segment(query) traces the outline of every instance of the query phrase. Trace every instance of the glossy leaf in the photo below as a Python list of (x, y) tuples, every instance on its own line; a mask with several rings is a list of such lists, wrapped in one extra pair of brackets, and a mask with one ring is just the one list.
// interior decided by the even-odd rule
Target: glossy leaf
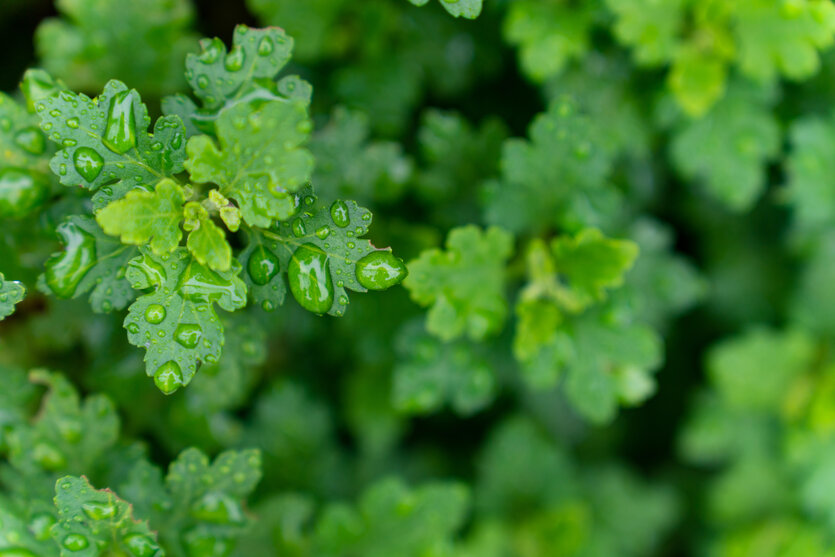
[(110, 80), (97, 98), (91, 99), (85, 95), (62, 91), (36, 103), (35, 108), (41, 120), (41, 129), (45, 131), (50, 139), (62, 147), (51, 160), (50, 167), (64, 185), (81, 186), (96, 193), (93, 200), (96, 208), (100, 208), (121, 197), (134, 188), (149, 189), (161, 179), (182, 172), (185, 155), (185, 130), (180, 118), (167, 116), (157, 119), (152, 134), (147, 133), (150, 120), (146, 106), (142, 102), (138, 93), (117, 80)]
[(124, 323), (131, 344), (145, 349), (146, 372), (165, 394), (170, 394), (190, 382), (201, 362), (216, 363), (220, 357), (224, 341), (223, 328), (215, 311), (215, 304), (227, 311), (233, 311), (246, 305), (246, 286), (237, 276), (240, 272), (240, 265), (234, 263), (228, 272), (215, 272), (195, 261), (185, 248), (178, 248), (169, 255), (156, 256), (148, 248), (142, 248), (141, 255), (130, 262), (126, 276), (134, 289), (152, 289), (131, 305)]
[(312, 125), (308, 118), (306, 107), (301, 101), (270, 101), (256, 108), (253, 104), (240, 104), (223, 111), (217, 121), (218, 146), (210, 137), (201, 135), (191, 138), (188, 143), (188, 159), (186, 166), (194, 183), (217, 183), (221, 194), (236, 201), (245, 222), (251, 226), (268, 227), (274, 219), (286, 219), (296, 211), (296, 200), (292, 194), (302, 188), (309, 179), (313, 168), (313, 159), (309, 151), (303, 146), (308, 140)]
[(59, 511), (58, 521), (51, 530), (54, 539), (61, 549), (62, 557), (74, 555), (88, 556), (96, 556), (106, 552), (152, 557), (165, 555), (156, 542), (156, 534), (149, 529), (146, 522), (140, 522), (134, 518), (131, 505), (120, 498), (110, 490), (96, 490), (85, 477), (65, 476), (57, 481), (55, 487), (55, 504)]

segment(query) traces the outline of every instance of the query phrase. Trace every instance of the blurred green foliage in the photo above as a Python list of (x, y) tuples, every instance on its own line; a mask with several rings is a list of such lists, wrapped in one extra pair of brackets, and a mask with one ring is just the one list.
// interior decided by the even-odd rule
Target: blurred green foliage
[(831, 555), (835, 526), (835, 169), (834, 162), (835, 3), (830, 0), (361, 0), (55, 0), (0, 2), (0, 47), (7, 56), (0, 75), (0, 298), (0, 557), (36, 556), (549, 557), (712, 556), (817, 557)]

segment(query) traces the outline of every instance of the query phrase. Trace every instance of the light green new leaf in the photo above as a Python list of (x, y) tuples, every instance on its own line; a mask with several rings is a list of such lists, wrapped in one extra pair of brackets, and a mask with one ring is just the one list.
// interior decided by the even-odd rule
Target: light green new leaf
[(156, 186), (153, 192), (138, 190), (128, 192), (124, 198), (111, 203), (96, 213), (96, 220), (106, 233), (113, 236), (119, 236), (123, 243), (141, 246), (149, 243), (155, 254), (161, 255), (170, 252), (178, 246), (182, 236), (180, 225), (183, 219), (183, 206), (185, 195), (183, 188), (172, 180), (163, 178)]
[(63, 79), (74, 89), (89, 91), (98, 89), (111, 78), (117, 78), (150, 93), (157, 95), (180, 89), (183, 83), (181, 62), (187, 53), (196, 47), (196, 38), (189, 28), (193, 20), (194, 10), (189, 0), (134, 0), (117, 2), (92, 0), (58, 0), (55, 5), (62, 17), (48, 19), (41, 23), (35, 34), (35, 45), (42, 64), (49, 72)]
[(556, 271), (567, 279), (579, 305), (588, 305), (591, 301), (604, 299), (606, 290), (622, 285), (625, 273), (630, 269), (638, 256), (639, 249), (635, 243), (626, 240), (608, 239), (597, 229), (585, 229), (573, 237), (563, 236), (554, 239), (551, 245)]
[(835, 40), (835, 6), (830, 1), (808, 0), (785, 2), (775, 2), (771, 0), (740, 0), (732, 4), (735, 37), (738, 44), (738, 63), (743, 73), (760, 81), (771, 81), (782, 75), (790, 79), (798, 80), (808, 78), (818, 70), (820, 63), (818, 50), (831, 46)]
[(48, 137), (62, 147), (51, 160), (50, 167), (63, 185), (80, 186), (96, 192), (93, 199), (95, 208), (101, 208), (135, 188), (149, 189), (161, 179), (182, 172), (185, 155), (185, 129), (179, 117), (168, 116), (157, 119), (152, 134), (147, 133), (150, 120), (146, 106), (141, 102), (139, 94), (119, 81), (110, 80), (99, 97), (91, 99), (85, 95), (62, 91), (35, 103), (35, 108), (41, 120), (41, 129), (47, 133)]
[(192, 201), (185, 205), (185, 219), (184, 227), (189, 233), (187, 248), (197, 261), (215, 271), (226, 271), (230, 269), (232, 258), (231, 248), (222, 229), (213, 222), (204, 207), (196, 202)]
[(163, 99), (163, 113), (170, 115), (179, 115), (185, 123), (189, 137), (202, 133), (216, 135), (215, 122), (221, 112), (237, 104), (279, 99), (294, 99), (309, 105), (312, 89), (309, 84), (294, 76), (287, 76), (276, 84), (274, 78), (290, 59), (294, 41), (279, 27), (252, 29), (244, 25), (238, 25), (235, 29), (232, 49), (228, 51), (224, 43), (218, 38), (200, 40), (201, 53), (186, 56), (186, 77), (196, 97), (200, 100), (202, 107), (198, 107), (189, 97), (179, 94)]
[(141, 255), (130, 262), (127, 272), (127, 278), (135, 289), (153, 288), (131, 305), (124, 323), (130, 343), (146, 350), (145, 358), (147, 375), (154, 377), (155, 383), (166, 395), (189, 383), (201, 362), (214, 363), (219, 359), (224, 341), (223, 328), (215, 311), (214, 304), (229, 312), (246, 306), (246, 286), (238, 277), (241, 267), (234, 261), (229, 271), (215, 272), (197, 262), (185, 248), (180, 247), (168, 255), (156, 256), (148, 248), (141, 248)]
[(687, 44), (679, 48), (668, 76), (668, 85), (678, 103), (687, 114), (693, 117), (703, 116), (725, 92), (728, 71), (726, 59), (713, 52), (706, 52), (694, 45)]
[(767, 164), (779, 154), (781, 142), (780, 125), (770, 106), (773, 95), (744, 84), (734, 84), (723, 99), (701, 118), (682, 122), (673, 137), (671, 151), (673, 164), (686, 179), (702, 181), (709, 193), (729, 209), (739, 211), (749, 210), (760, 196), (766, 185), (767, 173)]
[[(469, 19), (476, 19), (480, 14), (482, 10), (482, 0), (438, 0), (446, 11), (455, 17), (462, 17)], [(429, 0), (409, 0), (413, 5), (420, 6), (427, 4)]]
[(4, 275), (0, 272), (0, 320), (2, 320), (10, 315), (14, 312), (16, 304), (22, 301), (26, 293), (26, 288), (19, 282), (5, 279)]
[(55, 503), (58, 510), (58, 522), (51, 527), (52, 537), (61, 549), (61, 556), (96, 557), (103, 554), (119, 554), (140, 555), (144, 557), (160, 557), (164, 555), (156, 541), (156, 534), (148, 528), (147, 522), (135, 520), (133, 510), (129, 503), (121, 499), (109, 489), (96, 490), (85, 477), (66, 476), (57, 481), (55, 487)]
[(195, 183), (211, 182), (218, 185), (221, 194), (237, 201), (244, 221), (251, 226), (267, 228), (274, 219), (286, 219), (296, 211), (296, 199), (292, 194), (301, 188), (310, 178), (314, 162), (311, 153), (302, 146), (309, 138), (312, 125), (308, 117), (305, 104), (299, 101), (271, 101), (260, 105), (240, 104), (222, 111), (216, 123), (219, 146), (209, 137), (201, 135), (188, 140), (186, 167)]
[(446, 402), (460, 415), (470, 415), (484, 408), (493, 398), (496, 388), (496, 381), (494, 373), (487, 361), (478, 354), (474, 346), (464, 341), (444, 343), (428, 335), (418, 328), (407, 325), (403, 330), (398, 340), (399, 363), (394, 370), (394, 382), (392, 396), (394, 406), (400, 411), (407, 414), (427, 414), (439, 410)]
[(123, 244), (103, 232), (92, 217), (76, 215), (68, 217), (56, 230), (65, 248), (61, 251), (53, 254), (45, 263), (45, 271), (40, 280), (38, 286), (41, 291), (63, 298), (75, 298), (89, 292), (93, 311), (100, 313), (123, 308), (134, 299), (135, 295), (128, 282), (124, 277), (127, 264), (138, 252), (136, 247)]
[(347, 291), (385, 290), (403, 281), (407, 273), (404, 263), (392, 254), (390, 248), (382, 249), (374, 247), (369, 240), (361, 238), (368, 232), (372, 218), (370, 211), (360, 207), (353, 201), (336, 200), (329, 205), (318, 203), (310, 187), (298, 194), (299, 215), (291, 220), (278, 223), (270, 230), (252, 230), (249, 244), (239, 257), (245, 269), (244, 279), (253, 291), (253, 299), (269, 311), (283, 303), (287, 285), (300, 305), (309, 311), (319, 314), (343, 315), (349, 302)]
[(408, 263), (409, 274), (404, 283), (414, 301), (423, 307), (430, 307), (427, 317), (426, 326), (428, 331), (446, 341), (465, 335), (474, 340), (481, 340), (501, 329), (507, 313), (507, 303), (505, 295), (505, 266), (513, 251), (513, 236), (501, 229), (493, 226), (485, 232), (473, 225), (453, 229), (447, 238), (445, 251), (436, 248), (424, 251), (419, 258)]
[(452, 547), (452, 538), (463, 523), (468, 509), (469, 495), (465, 486), (455, 483), (430, 483), (411, 490), (399, 480), (391, 478), (379, 481), (363, 493), (356, 508), (345, 504), (332, 504), (325, 509), (315, 528), (314, 540), (315, 554), (322, 557), (347, 557), (357, 555), (365, 557), (388, 557), (395, 555), (402, 557), (420, 557), (428, 555), (448, 555)]

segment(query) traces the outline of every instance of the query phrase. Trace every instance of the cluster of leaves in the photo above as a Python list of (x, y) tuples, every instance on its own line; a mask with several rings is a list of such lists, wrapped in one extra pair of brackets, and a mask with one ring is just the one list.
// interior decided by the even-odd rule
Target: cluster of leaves
[[(827, 555), (834, 528), (832, 417), (835, 253), (835, 121), (831, 112), (835, 4), (830, 0), (650, 1), (482, 0), (246, 0), (246, 6), (265, 29), (236, 26), (230, 41), (196, 38), (192, 0), (56, 0), (57, 16), (43, 21), (34, 37), (40, 68), (26, 71), (17, 93), (0, 94), (0, 441), (0, 555), (45, 557), (55, 555), (522, 557), (662, 554), (672, 528), (681, 528), (667, 554), (684, 554), (686, 543), (712, 555)], [(703, 347), (715, 341), (705, 360), (707, 380), (687, 405)], [(631, 469), (624, 453), (654, 477), (650, 482)], [(675, 319), (698, 304), (703, 310), (683, 324)], [(654, 454), (663, 450), (678, 438), (677, 455)]]

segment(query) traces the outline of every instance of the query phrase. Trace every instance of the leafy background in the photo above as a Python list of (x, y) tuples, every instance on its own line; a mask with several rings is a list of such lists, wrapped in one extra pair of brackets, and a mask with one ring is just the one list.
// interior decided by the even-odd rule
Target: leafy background
[[(353, 297), (343, 318), (318, 317), (289, 302), (271, 314), (252, 308), (224, 319), (227, 340), (222, 361), (202, 367), (189, 387), (165, 398), (142, 372), (142, 354), (127, 343), (119, 315), (93, 314), (86, 300), (45, 298), (35, 287), (44, 262), (58, 247), (54, 229), (75, 198), (3, 229), (1, 286), (22, 280), (29, 292), (15, 314), (0, 323), (0, 356), (5, 385), (0, 404), (0, 449), (5, 454), (0, 501), (0, 547), (25, 546), (36, 555), (56, 553), (48, 534), (50, 519), (94, 540), (105, 526), (68, 508), (50, 516), (55, 478), (85, 473), (96, 488), (111, 487), (153, 531), (169, 555), (246, 555), (826, 555), (835, 530), (832, 336), (835, 330), (832, 149), (833, 5), (829, 0), (659, 1), (494, 0), (473, 20), (452, 17), (435, 1), (418, 8), (403, 0), (248, 2), (25, 0), (0, 5), (0, 90), (14, 92), (26, 67), (40, 65), (82, 93), (97, 94), (112, 77), (138, 89), (156, 118), (163, 95), (187, 91), (182, 58), (202, 35), (230, 42), (235, 24), (281, 25), (297, 42), (289, 70), (313, 84), (313, 183), (320, 198), (352, 198), (376, 214), (370, 238), (411, 263), (405, 287)], [(127, 508), (76, 480), (66, 480), (71, 500), (118, 512), (121, 544), (144, 555), (152, 534), (130, 521)], [(35, 417), (43, 387), (32, 387), (22, 370), (37, 367), (58, 370), (69, 379), (37, 370), (34, 385), (50, 385), (51, 405)], [(77, 538), (63, 537), (65, 553), (84, 551)], [(223, 483), (229, 466), (243, 475), (240, 485)], [(243, 451), (260, 448), (262, 465)]]

